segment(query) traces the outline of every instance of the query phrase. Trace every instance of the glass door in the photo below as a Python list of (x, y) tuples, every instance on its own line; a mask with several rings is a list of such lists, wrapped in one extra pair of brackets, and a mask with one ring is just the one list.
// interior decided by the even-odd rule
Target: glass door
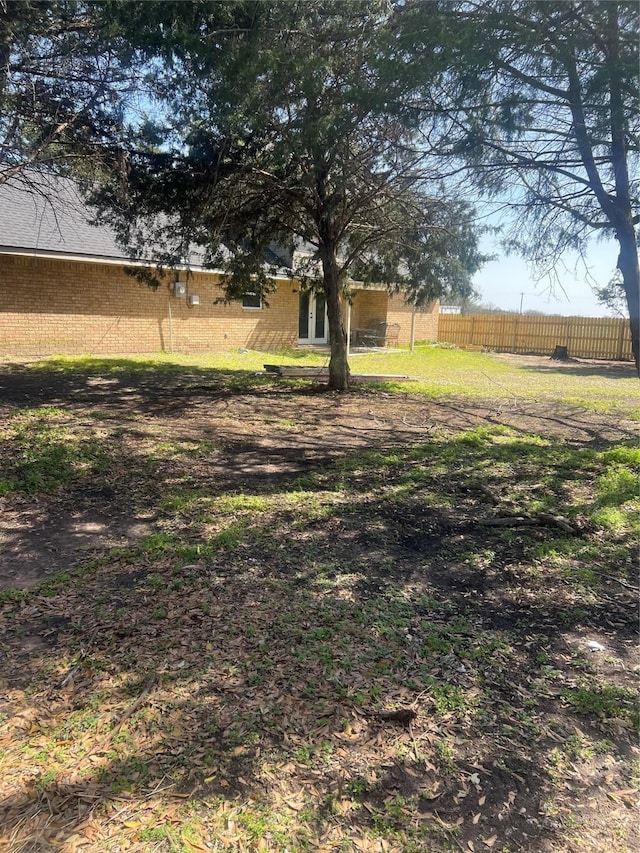
[(314, 332), (313, 343), (327, 343), (327, 328), (326, 305), (326, 300), (324, 294), (317, 294), (314, 299)]
[(309, 342), (309, 336), (310, 298), (310, 294), (307, 292), (300, 292), (299, 299), (299, 332), (298, 336), (300, 342)]
[(326, 300), (323, 294), (314, 294), (307, 292), (300, 292), (299, 303), (299, 343), (304, 344), (326, 344), (328, 339), (327, 332)]

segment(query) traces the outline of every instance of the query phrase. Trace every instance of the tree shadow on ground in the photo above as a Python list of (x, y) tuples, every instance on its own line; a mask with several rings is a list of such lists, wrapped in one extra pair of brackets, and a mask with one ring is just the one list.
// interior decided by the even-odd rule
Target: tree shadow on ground
[[(258, 565), (252, 548), (240, 557), (229, 551), (195, 566), (180, 568), (173, 559), (150, 565), (155, 582), (138, 570), (135, 557), (86, 576), (75, 586), (50, 599), (37, 596), (28, 606), (33, 630), (47, 633), (51, 647), (17, 656), (25, 686), (36, 687), (29, 714), (10, 719), (15, 737), (33, 757), (16, 793), (1, 804), (6, 832), (27, 829), (44, 850), (84, 832), (92, 818), (105, 815), (121, 833), (125, 822), (140, 832), (156, 830), (176, 802), (201, 807), (224, 801), (241, 826), (249, 827), (256, 804), (277, 816), (307, 810), (298, 841), (313, 830), (318, 840), (343, 820), (353, 838), (372, 830), (387, 837), (413, 828), (412, 813), (421, 814), (419, 839), (443, 846), (448, 832), (463, 843), (497, 835), (524, 850), (557, 850), (565, 828), (552, 805), (572, 813), (612, 768), (601, 760), (565, 789), (553, 773), (559, 747), (577, 727), (601, 737), (600, 721), (566, 711), (557, 682), (546, 671), (556, 662), (558, 639), (548, 628), (568, 629), (562, 606), (549, 604), (545, 609), (519, 604), (512, 621), (506, 621), (505, 602), (474, 594), (458, 601), (446, 593), (445, 565), (422, 558), (405, 578), (389, 571), (354, 579), (351, 599), (326, 571), (297, 575), (292, 581), (269, 559)], [(420, 716), (410, 728), (376, 720), (371, 711), (398, 701), (413, 703)], [(81, 646), (90, 650), (70, 689), (52, 675), (52, 664), (76, 659)], [(618, 763), (629, 751), (629, 740), (614, 728), (606, 731), (610, 754)], [(156, 579), (183, 581), (185, 593), (163, 594)], [(601, 628), (602, 609), (586, 607), (580, 622)], [(52, 633), (52, 613), (74, 613)], [(149, 672), (157, 679), (145, 696)], [(9, 650), (19, 640), (9, 632)], [(65, 761), (71, 735), (76, 741)]]
[(537, 362), (533, 364), (524, 363), (520, 365), (521, 370), (573, 376), (598, 377), (605, 379), (630, 379), (638, 377), (633, 362), (611, 362), (607, 361), (597, 362), (585, 362), (575, 359), (571, 359), (567, 364), (557, 360), (551, 361), (547, 364)]
[[(322, 845), (384, 840), (390, 849), (448, 849), (487, 841), (525, 851), (561, 851), (582, 826), (608, 826), (616, 809), (627, 827), (626, 800), (606, 795), (631, 789), (628, 760), (633, 748), (631, 692), (636, 608), (624, 540), (607, 543), (582, 519), (585, 490), (599, 473), (594, 458), (620, 445), (601, 436), (587, 449), (582, 432), (563, 443), (527, 436), (525, 425), (505, 430), (430, 433), (432, 420), (378, 406), (374, 415), (339, 422), (331, 401), (306, 416), (300, 435), (299, 394), (286, 392), (291, 409), (268, 413), (276, 441), (234, 432), (245, 399), (218, 444), (213, 433), (194, 443), (192, 429), (168, 414), (160, 438), (135, 427), (94, 482), (102, 508), (153, 509), (153, 536), (112, 549), (102, 548), (33, 592), (4, 598), (0, 614), (6, 743), (2, 826), (16, 851), (57, 849), (85, 838), (99, 850), (151, 845), (196, 847), (202, 841), (257, 849), (261, 837), (274, 849), (321, 849)], [(535, 512), (542, 497), (576, 524), (575, 535), (546, 524), (501, 532), (480, 523), (497, 506)], [(53, 519), (62, 499), (77, 506), (88, 483), (74, 480), (43, 506)], [(378, 710), (411, 707), (418, 714), (409, 726), (379, 718)], [(469, 410), (456, 424), (471, 428), (488, 419)]]
[(164, 364), (152, 361), (110, 358), (106, 359), (95, 358), (82, 367), (53, 359), (47, 360), (46, 367), (23, 365), (5, 365), (0, 377), (0, 398), (3, 403), (15, 406), (28, 405), (105, 405), (116, 414), (129, 410), (143, 413), (163, 400), (175, 400), (177, 406), (187, 403), (187, 398), (200, 395), (227, 395), (244, 392), (247, 385), (258, 385), (261, 380), (248, 370), (228, 370)]
[[(15, 740), (31, 756), (16, 792), (1, 804), (5, 832), (24, 831), (45, 850), (85, 832), (98, 817), (109, 819), (117, 832), (133, 828), (152, 837), (176, 803), (201, 808), (228, 802), (225, 820), (215, 830), (232, 843), (229, 815), (247, 829), (255, 819), (255, 804), (271, 815), (266, 832), (277, 837), (278, 821), (306, 809), (304, 825), (290, 832), (289, 841), (323, 837), (343, 821), (351, 838), (370, 831), (390, 837), (413, 828), (412, 814), (421, 814), (418, 839), (444, 848), (448, 833), (463, 843), (497, 835), (522, 850), (557, 850), (566, 828), (557, 814), (572, 814), (613, 768), (601, 758), (565, 789), (553, 768), (575, 727), (609, 741), (608, 754), (618, 764), (630, 751), (625, 730), (601, 730), (598, 718), (576, 715), (563, 704), (560, 684), (547, 671), (557, 665), (568, 610), (550, 603), (544, 608), (467, 592), (457, 601), (458, 577), (446, 578), (446, 564), (420, 558), (404, 578), (397, 570), (370, 575), (372, 563), (351, 583), (352, 598), (344, 598), (345, 587), (332, 581), (315, 536), (310, 544), (325, 572), (309, 568), (292, 579), (271, 560), (257, 560), (251, 548), (240, 557), (228, 551), (184, 569), (173, 559), (152, 562), (145, 576), (135, 556), (91, 573), (54, 598), (36, 596), (21, 613), (20, 632), (7, 631), (9, 652), (17, 642), (24, 654), (10, 657), (18, 665), (23, 687), (36, 688), (26, 713), (9, 718)], [(420, 716), (410, 728), (377, 720), (370, 712), (398, 701), (412, 703)], [(81, 647), (89, 649), (70, 689), (60, 677), (60, 662), (76, 660)], [(583, 608), (580, 624), (611, 627), (611, 614), (596, 606)], [(47, 635), (48, 649), (24, 649), (24, 633)], [(167, 587), (178, 578), (186, 590), (163, 593), (158, 578)], [(58, 613), (72, 613), (67, 622), (52, 623)], [(149, 672), (157, 679), (146, 696)], [(611, 648), (622, 661), (625, 652)]]

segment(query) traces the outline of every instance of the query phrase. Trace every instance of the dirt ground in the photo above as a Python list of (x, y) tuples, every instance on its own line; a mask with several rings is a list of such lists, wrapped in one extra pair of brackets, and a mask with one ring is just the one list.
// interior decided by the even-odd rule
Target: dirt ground
[[(238, 576), (217, 557), (199, 567), (189, 582), (210, 584), (212, 609), (203, 613), (197, 587), (182, 590), (175, 614), (167, 591), (166, 606), (178, 634), (187, 632), (188, 642), (176, 638), (176, 682), (157, 690), (158, 726), (174, 711), (178, 681), (212, 651), (237, 663), (251, 643), (247, 625), (259, 635), (277, 607), (255, 593), (288, 573), (288, 595), (295, 588), (294, 563), (302, 565), (310, 545), (326, 565), (360, 554), (367, 570), (355, 593), (363, 608), (395, 584), (428, 600), (446, 599), (451, 610), (415, 609), (410, 630), (433, 640), (433, 630), (462, 614), (471, 620), (470, 637), (456, 640), (469, 658), (437, 652), (427, 676), (435, 684), (473, 686), (474, 677), (496, 701), (483, 725), (445, 715), (439, 723), (424, 689), (411, 698), (421, 715), (408, 729), (379, 721), (354, 701), (334, 700), (336, 685), (322, 684), (334, 716), (310, 721), (304, 735), (320, 726), (335, 755), (347, 754), (351, 769), (377, 767), (378, 777), (370, 796), (353, 788), (352, 801), (363, 804), (349, 831), (375, 820), (389, 836), (376, 847), (333, 845), (287, 849), (405, 851), (395, 841), (396, 802), (419, 802), (418, 820), (433, 821), (440, 834), (433, 850), (589, 853), (632, 850), (634, 790), (627, 769), (637, 752), (626, 722), (581, 718), (559, 700), (563, 689), (579, 683), (578, 662), (596, 677), (628, 691), (637, 677), (637, 597), (630, 576), (613, 577), (602, 585), (601, 598), (586, 605), (561, 580), (547, 597), (547, 579), (529, 566), (531, 541), (498, 542), (498, 532), (479, 529), (471, 515), (478, 509), (461, 487), (468, 473), (461, 468), (447, 474), (455, 502), (428, 515), (408, 500), (397, 518), (392, 504), (364, 502), (301, 531), (292, 512), (279, 516), (280, 535), (291, 535), (284, 552), (267, 535), (261, 551), (238, 551)], [(93, 561), (101, 569), (50, 601), (44, 596), (22, 608), (9, 600), (6, 610), (21, 621), (6, 624), (7, 656), (0, 688), (13, 691), (28, 708), (31, 685), (37, 683), (51, 719), (82, 705), (102, 676), (100, 670), (77, 677), (76, 694), (61, 700), (44, 685), (50, 672), (42, 665), (53, 649), (71, 655), (80, 634), (104, 666), (152, 668), (166, 628), (149, 618), (147, 599), (163, 604), (159, 578), (175, 570), (162, 560), (131, 564), (121, 550), (174, 527), (178, 538), (202, 537), (197, 516), (162, 509), (166, 491), (258, 494), (281, 484), (283, 494), (304, 476), (315, 476), (360, 451), (412, 447), (434, 436), (455, 436), (479, 426), (507, 426), (517, 433), (555, 437), (567, 446), (596, 449), (637, 438), (637, 424), (612, 415), (496, 394), (495, 399), (439, 399), (360, 388), (347, 395), (329, 393), (315, 385), (259, 384), (240, 391), (189, 369), (130, 373), (33, 372), (14, 363), (0, 369), (0, 419), (26, 408), (51, 407), (79, 440), (86, 430), (108, 450), (110, 465), (94, 480), (83, 476), (51, 492), (0, 496), (0, 590), (24, 589)], [(184, 775), (176, 796), (249, 802), (255, 797), (276, 797), (276, 786), (291, 780), (289, 799), (311, 790), (318, 800), (343, 793), (342, 769), (318, 771), (292, 759), (270, 784), (258, 775), (260, 763), (288, 748), (284, 740), (265, 735), (258, 752), (230, 740), (234, 720), (249, 708), (261, 721), (274, 696), (305, 727), (310, 699), (286, 695), (277, 666), (272, 679), (246, 690), (222, 674), (197, 697), (182, 696), (181, 738), (164, 751), (177, 756), (186, 741), (196, 751), (212, 748), (201, 717), (212, 695), (224, 726), (215, 735), (217, 760), (226, 761), (224, 787)], [(15, 832), (41, 820), (44, 842), (33, 851), (57, 850), (83, 823), (71, 813), (91, 801), (99, 831), (106, 833), (111, 813), (126, 816), (127, 801), (116, 801), (107, 770), (89, 783), (77, 773), (68, 784), (20, 791), (0, 805)], [(182, 847), (99, 841), (81, 851), (285, 850), (276, 846)], [(512, 658), (475, 665), (473, 630), (483, 639), (503, 633), (512, 639)], [(289, 631), (309, 632), (307, 617), (302, 611), (299, 625), (269, 626), (269, 654), (291, 671)], [(384, 640), (412, 665), (411, 635)], [(628, 366), (573, 363), (563, 369), (619, 371), (628, 376)], [(557, 755), (559, 784), (535, 759)], [(162, 768), (141, 797), (151, 800), (166, 781)], [(342, 817), (320, 813), (317, 820), (337, 834)], [(29, 719), (23, 735), (37, 737), (43, 721)], [(455, 762), (439, 748), (443, 739), (456, 745)], [(128, 589), (141, 590), (139, 613), (127, 597)], [(219, 651), (215, 635), (224, 620), (227, 634)], [(591, 742), (608, 744), (604, 752), (586, 750)], [(535, 722), (540, 741), (528, 742)], [(372, 496), (380, 484), (362, 482)], [(576, 611), (575, 625), (560, 621)], [(144, 586), (152, 572), (157, 588)], [(482, 563), (489, 545), (496, 553)]]
[[(61, 407), (69, 416), (68, 424), (93, 426), (92, 413), (98, 408), (104, 419), (106, 437), (135, 454), (148, 439), (211, 441), (216, 447), (215, 459), (209, 459), (210, 475), (221, 488), (244, 489), (295, 478), (356, 449), (388, 447), (414, 443), (436, 429), (455, 432), (486, 424), (504, 424), (526, 432), (550, 434), (584, 445), (636, 436), (637, 425), (612, 416), (508, 397), (464, 402), (425, 401), (424, 397), (368, 391), (362, 387), (349, 395), (329, 394), (316, 386), (292, 390), (275, 385), (240, 394), (222, 392), (214, 385), (197, 381), (192, 374), (138, 373), (104, 377), (60, 372), (30, 374), (13, 364), (8, 372), (0, 370), (0, 417), (6, 417), (17, 408), (39, 406)], [(112, 476), (113, 482), (86, 483), (49, 495), (0, 497), (0, 589), (30, 587), (53, 573), (73, 567), (78, 560), (112, 547), (139, 541), (153, 532), (156, 495), (151, 491), (151, 504), (131, 500), (127, 470), (119, 469)], [(571, 363), (576, 370), (604, 369), (607, 375), (628, 375), (628, 364), (580, 361)], [(502, 359), (549, 368), (549, 360), (526, 356), (496, 355)]]

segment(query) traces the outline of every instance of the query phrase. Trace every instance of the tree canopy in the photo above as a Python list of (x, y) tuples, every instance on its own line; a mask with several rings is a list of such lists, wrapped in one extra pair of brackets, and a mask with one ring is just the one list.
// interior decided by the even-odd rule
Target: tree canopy
[(508, 201), (513, 224), (508, 243), (540, 268), (551, 270), (566, 249), (582, 250), (593, 235), (614, 236), (620, 248), (617, 262), (626, 295), (637, 367), (640, 345), (638, 340), (640, 309), (636, 226), (640, 218), (638, 152), (640, 141), (640, 83), (638, 75), (638, 40), (640, 13), (637, 3), (624, 0), (559, 0), (553, 3), (530, 0), (475, 0), (439, 3), (439, 25), (434, 27), (434, 7), (410, 1), (401, 20), (401, 37), (411, 74), (419, 80), (423, 55), (435, 50), (444, 56), (444, 67), (436, 85), (432, 73), (425, 79), (423, 91), (413, 102), (422, 111), (431, 134), (436, 127), (443, 156), (459, 155), (470, 168), (469, 176), (479, 192)]
[(109, 181), (96, 197), (130, 251), (153, 243), (162, 264), (183, 262), (194, 243), (204, 248), (206, 264), (225, 269), (228, 298), (271, 287), (264, 250), (277, 242), (297, 262), (291, 272), (325, 293), (329, 318), (332, 388), (348, 387), (348, 371), (342, 309), (351, 278), (401, 288), (415, 301), (471, 291), (470, 278), (482, 261), (468, 198), (471, 193), (504, 199), (513, 211), (510, 244), (540, 267), (552, 268), (566, 248), (582, 250), (594, 233), (614, 237), (620, 247), (617, 262), (629, 312), (636, 365), (640, 354), (640, 293), (636, 228), (640, 218), (638, 161), (640, 102), (638, 75), (638, 6), (627, 0), (432, 0), (312, 0), (299, 4), (278, 0), (166, 2), (52, 0), (45, 2), (2, 0), (0, 55), (0, 181), (34, 162), (76, 164), (76, 170)]
[[(344, 389), (349, 385), (342, 303), (348, 298), (350, 277), (403, 289), (415, 303), (451, 292), (471, 292), (470, 277), (482, 261), (468, 204), (448, 199), (440, 180), (439, 163), (428, 160), (416, 145), (415, 112), (406, 110), (396, 84), (391, 99), (385, 65), (380, 61), (393, 20), (387, 3), (356, 0), (305, 3), (257, 2), (189, 4), (187, 27), (179, 3), (169, 16), (163, 3), (147, 29), (130, 34), (156, 63), (153, 90), (159, 116), (132, 130), (118, 153), (126, 163), (127, 182), (113, 184), (100, 198), (125, 243), (142, 248), (151, 240), (166, 247), (165, 262), (182, 260), (192, 243), (205, 247), (207, 264), (227, 270), (227, 296), (236, 298), (249, 290), (268, 292), (271, 283), (264, 264), (265, 250), (274, 243), (287, 248), (294, 259), (293, 273), (326, 295), (331, 348), (330, 387)], [(158, 27), (171, 33), (170, 52), (158, 36)]]
[(130, 95), (136, 94), (136, 82), (129, 49), (122, 41), (116, 42), (99, 5), (68, 0), (49, 0), (43, 3), (32, 0), (0, 0), (0, 184), (8, 180), (29, 182), (29, 168), (67, 169), (76, 151), (79, 159), (74, 163), (78, 169), (112, 137)]

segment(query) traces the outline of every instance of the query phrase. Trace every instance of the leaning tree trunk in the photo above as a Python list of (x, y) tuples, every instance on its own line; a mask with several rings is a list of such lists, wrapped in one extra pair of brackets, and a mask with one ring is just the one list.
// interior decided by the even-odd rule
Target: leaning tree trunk
[(350, 374), (347, 355), (347, 340), (342, 313), (342, 304), (340, 275), (334, 246), (328, 241), (320, 248), (323, 270), (323, 281), (326, 298), (331, 356), (329, 364), (329, 386), (331, 390), (345, 391), (349, 390), (349, 380)]
[(609, 96), (611, 135), (611, 158), (614, 174), (616, 194), (614, 199), (605, 194), (601, 184), (597, 194), (602, 208), (613, 226), (620, 249), (617, 264), (622, 276), (629, 312), (633, 354), (637, 373), (640, 377), (640, 275), (637, 244), (634, 223), (632, 196), (628, 170), (628, 134), (625, 110), (625, 95), (621, 75), (622, 64), (619, 17), (621, 13), (618, 4), (610, 3), (607, 8), (606, 47), (606, 60), (605, 66), (609, 80)]
[(620, 247), (617, 265), (622, 275), (629, 313), (632, 344), (632, 349), (637, 373), (640, 377), (640, 272), (637, 248), (633, 226), (631, 225), (627, 228), (619, 228), (617, 236)]

